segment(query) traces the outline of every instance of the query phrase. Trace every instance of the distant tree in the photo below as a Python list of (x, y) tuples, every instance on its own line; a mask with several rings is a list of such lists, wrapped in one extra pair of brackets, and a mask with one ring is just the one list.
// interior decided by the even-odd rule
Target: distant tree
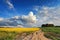
[(54, 27), (54, 24), (43, 24), (40, 26), (45, 27)]
[(60, 27), (60, 26), (54, 26), (56, 27)]
[(41, 27), (46, 27), (46, 25), (44, 24), (42, 24)]

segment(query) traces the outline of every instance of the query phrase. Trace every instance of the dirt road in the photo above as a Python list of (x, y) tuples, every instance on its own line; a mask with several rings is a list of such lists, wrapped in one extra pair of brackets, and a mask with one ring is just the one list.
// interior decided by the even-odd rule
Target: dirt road
[(40, 31), (35, 31), (37, 32), (34, 32), (28, 35), (26, 33), (20, 34), (22, 35), (17, 35), (15, 39), (16, 40), (52, 40), (50, 39), (49, 39), (44, 36), (44, 32)]

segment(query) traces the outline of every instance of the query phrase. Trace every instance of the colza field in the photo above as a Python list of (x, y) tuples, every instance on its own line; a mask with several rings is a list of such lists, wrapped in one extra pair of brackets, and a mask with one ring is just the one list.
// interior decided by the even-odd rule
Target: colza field
[(37, 31), (41, 29), (39, 28), (0, 28), (0, 40), (14, 40), (17, 34), (18, 36), (18, 34), (21, 35), (23, 33), (27, 33), (27, 35), (35, 31)]
[(11, 32), (25, 32), (34, 31), (41, 30), (38, 28), (0, 28), (0, 31), (4, 31)]

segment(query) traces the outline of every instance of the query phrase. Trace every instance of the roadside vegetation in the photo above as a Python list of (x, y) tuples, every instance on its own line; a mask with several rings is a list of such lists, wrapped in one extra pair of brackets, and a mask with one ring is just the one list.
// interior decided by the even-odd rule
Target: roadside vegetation
[(42, 29), (41, 27), (42, 31), (44, 31), (46, 37), (51, 39), (54, 40), (60, 40), (60, 27), (42, 27)]

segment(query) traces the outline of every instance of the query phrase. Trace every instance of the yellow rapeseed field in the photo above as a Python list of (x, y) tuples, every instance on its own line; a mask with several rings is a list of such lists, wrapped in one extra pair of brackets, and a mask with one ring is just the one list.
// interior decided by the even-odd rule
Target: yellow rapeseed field
[(35, 31), (40, 30), (40, 28), (0, 28), (0, 31), (4, 31), (11, 32), (24, 32)]

